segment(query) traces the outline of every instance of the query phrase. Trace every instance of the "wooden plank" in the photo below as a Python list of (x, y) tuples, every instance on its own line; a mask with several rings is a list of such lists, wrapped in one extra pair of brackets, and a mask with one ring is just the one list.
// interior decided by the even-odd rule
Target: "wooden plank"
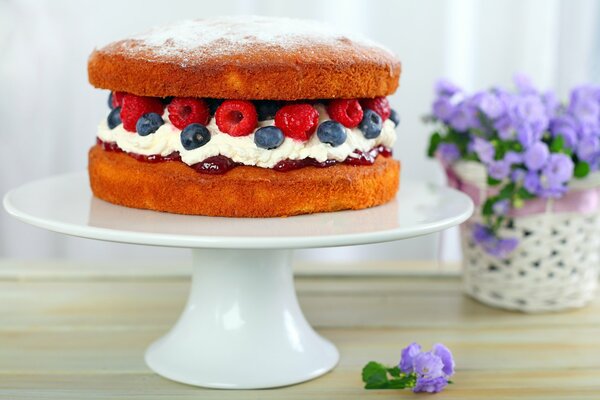
[[(172, 382), (150, 373), (115, 373), (109, 372), (97, 374), (0, 374), (0, 398), (16, 400), (47, 399), (81, 400), (112, 399), (144, 399), (148, 400), (185, 399), (227, 400), (232, 399), (259, 400), (266, 399), (312, 400), (394, 399), (418, 399), (410, 391), (390, 390), (367, 391), (362, 388), (359, 375), (354, 371), (337, 369), (325, 376), (303, 384), (274, 390), (228, 391), (197, 388)], [(590, 370), (496, 371), (459, 371), (456, 375), (455, 383), (434, 398), (447, 400), (490, 399), (522, 399), (541, 400), (560, 399), (597, 400), (600, 389), (600, 369)]]
[[(302, 307), (308, 319), (315, 327), (425, 327), (440, 329), (451, 326), (474, 328), (581, 326), (600, 323), (600, 301), (597, 297), (589, 307), (564, 313), (552, 313), (529, 315), (489, 308), (463, 295), (460, 289), (460, 281), (455, 278), (393, 277), (387, 278), (297, 278), (297, 286)], [(85, 329), (102, 326), (106, 329), (133, 327), (168, 327), (175, 321), (185, 302), (189, 286), (188, 280), (165, 281), (134, 281), (46, 282), (36, 281), (14, 282), (0, 282), (0, 292), (4, 301), (0, 301), (0, 330), (27, 329)]]
[[(372, 359), (391, 364), (396, 363), (402, 346), (416, 340), (428, 347), (441, 340), (452, 349), (461, 370), (512, 370), (579, 369), (583, 368), (600, 369), (600, 327), (590, 327), (574, 329), (568, 327), (548, 329), (543, 328), (473, 329), (455, 327), (442, 330), (433, 330), (424, 328), (386, 329), (319, 329), (320, 333), (336, 344), (343, 356), (338, 370), (351, 369), (358, 373), (363, 365)], [(0, 333), (0, 373), (25, 373), (60, 372), (66, 373), (141, 372), (148, 371), (143, 362), (144, 349), (153, 341), (165, 333), (165, 329), (130, 329), (114, 330), (14, 331)]]
[[(174, 264), (160, 263), (148, 263), (132, 262), (127, 264), (111, 263), (113, 264), (57, 260), (33, 261), (4, 259), (0, 261), (0, 280), (10, 281), (41, 280), (45, 281), (58, 280), (90, 280), (131, 279), (158, 280), (168, 278), (188, 279), (191, 272), (191, 256), (189, 262), (178, 262)], [(294, 264), (295, 274), (299, 276), (369, 276), (440, 275), (457, 275), (460, 271), (460, 265), (456, 263), (444, 264), (421, 260), (423, 261), (381, 261), (350, 263), (326, 263), (299, 261)]]

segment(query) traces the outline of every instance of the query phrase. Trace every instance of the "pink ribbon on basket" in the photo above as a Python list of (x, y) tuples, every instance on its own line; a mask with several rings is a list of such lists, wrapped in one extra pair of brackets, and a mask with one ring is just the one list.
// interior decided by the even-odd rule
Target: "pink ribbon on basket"
[[(524, 216), (543, 213), (550, 211), (555, 213), (574, 212), (585, 214), (596, 212), (600, 207), (600, 188), (589, 188), (591, 189), (574, 190), (570, 190), (562, 197), (558, 199), (545, 199), (539, 198), (525, 201), (523, 207), (511, 210), (509, 215), (513, 217)], [(487, 196), (495, 195), (498, 192), (494, 187), (484, 191), (472, 183), (462, 180), (451, 167), (442, 163), (446, 174), (449, 186), (461, 191), (469, 196), (477, 207), (484, 201)]]

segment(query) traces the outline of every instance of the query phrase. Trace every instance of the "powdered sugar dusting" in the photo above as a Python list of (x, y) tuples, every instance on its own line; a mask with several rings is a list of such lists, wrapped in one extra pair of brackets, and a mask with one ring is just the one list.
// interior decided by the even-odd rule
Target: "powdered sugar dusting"
[(376, 43), (352, 33), (340, 33), (329, 26), (315, 21), (284, 18), (276, 18), (252, 16), (234, 16), (195, 20), (188, 20), (165, 26), (155, 28), (150, 31), (116, 43), (118, 50), (134, 56), (138, 54), (149, 60), (168, 59), (177, 60), (184, 66), (192, 60), (199, 63), (204, 59), (239, 54), (259, 47), (293, 51), (298, 48), (313, 45), (330, 48), (353, 45), (383, 50), (391, 54), (389, 50)]

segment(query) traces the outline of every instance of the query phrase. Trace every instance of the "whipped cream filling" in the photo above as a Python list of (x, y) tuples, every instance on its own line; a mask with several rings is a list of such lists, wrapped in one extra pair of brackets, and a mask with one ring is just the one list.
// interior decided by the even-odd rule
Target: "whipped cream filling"
[[(97, 137), (105, 142), (116, 143), (119, 148), (126, 152), (149, 156), (156, 155), (166, 156), (176, 151), (180, 154), (182, 161), (187, 164), (191, 165), (201, 162), (210, 157), (220, 155), (227, 156), (235, 162), (246, 165), (267, 168), (272, 168), (279, 162), (286, 159), (297, 160), (312, 158), (320, 162), (328, 160), (344, 161), (347, 157), (357, 157), (355, 150), (366, 151), (381, 145), (392, 148), (396, 139), (394, 122), (389, 119), (383, 122), (381, 135), (374, 139), (366, 139), (361, 131), (357, 128), (350, 129), (346, 127), (347, 138), (344, 143), (336, 147), (321, 142), (315, 132), (307, 142), (298, 141), (286, 137), (282, 145), (275, 149), (268, 150), (257, 147), (254, 141), (254, 133), (241, 137), (234, 137), (220, 131), (212, 117), (207, 127), (211, 134), (211, 140), (205, 145), (193, 150), (186, 150), (182, 145), (180, 139), (180, 130), (171, 124), (168, 117), (168, 110), (163, 115), (164, 124), (154, 133), (147, 136), (141, 136), (134, 132), (126, 131), (121, 123), (113, 129), (109, 128), (105, 120), (99, 125)], [(330, 119), (323, 105), (318, 104), (314, 106), (319, 113), (319, 123)], [(257, 128), (265, 126), (274, 125), (274, 120), (260, 121)]]

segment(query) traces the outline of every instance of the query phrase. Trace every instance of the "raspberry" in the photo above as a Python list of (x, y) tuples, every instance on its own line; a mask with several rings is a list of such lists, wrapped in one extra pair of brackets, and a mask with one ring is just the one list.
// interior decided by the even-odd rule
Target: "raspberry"
[(141, 116), (148, 113), (156, 113), (160, 115), (163, 115), (164, 106), (162, 102), (157, 98), (136, 96), (132, 94), (124, 94), (122, 101), (121, 112), (120, 114), (124, 129), (131, 132), (136, 132), (136, 123)]
[(125, 94), (124, 92), (112, 92), (111, 95), (111, 99), (112, 109), (119, 107), (123, 106), (122, 105), (123, 98)]
[(354, 128), (359, 124), (363, 116), (363, 110), (357, 99), (337, 99), (331, 101), (327, 107), (327, 111), (331, 119), (340, 123), (348, 128)]
[(299, 141), (307, 141), (317, 128), (319, 121), (319, 115), (316, 109), (309, 104), (303, 103), (305, 104), (291, 104), (283, 107), (275, 114), (275, 126), (281, 129), (286, 136)]
[(220, 131), (228, 134), (232, 136), (246, 136), (253, 132), (257, 125), (258, 118), (256, 110), (253, 104), (249, 101), (237, 100), (225, 100), (217, 109), (215, 115), (216, 123)]
[(387, 120), (391, 113), (391, 109), (388, 101), (386, 97), (377, 97), (370, 99), (361, 99), (360, 103), (363, 109), (370, 109), (374, 111), (381, 116), (382, 120)]
[(191, 98), (174, 98), (167, 107), (169, 114), (169, 119), (176, 128), (183, 130), (188, 124), (197, 123), (204, 125), (208, 123), (210, 117), (208, 105), (202, 99)]

